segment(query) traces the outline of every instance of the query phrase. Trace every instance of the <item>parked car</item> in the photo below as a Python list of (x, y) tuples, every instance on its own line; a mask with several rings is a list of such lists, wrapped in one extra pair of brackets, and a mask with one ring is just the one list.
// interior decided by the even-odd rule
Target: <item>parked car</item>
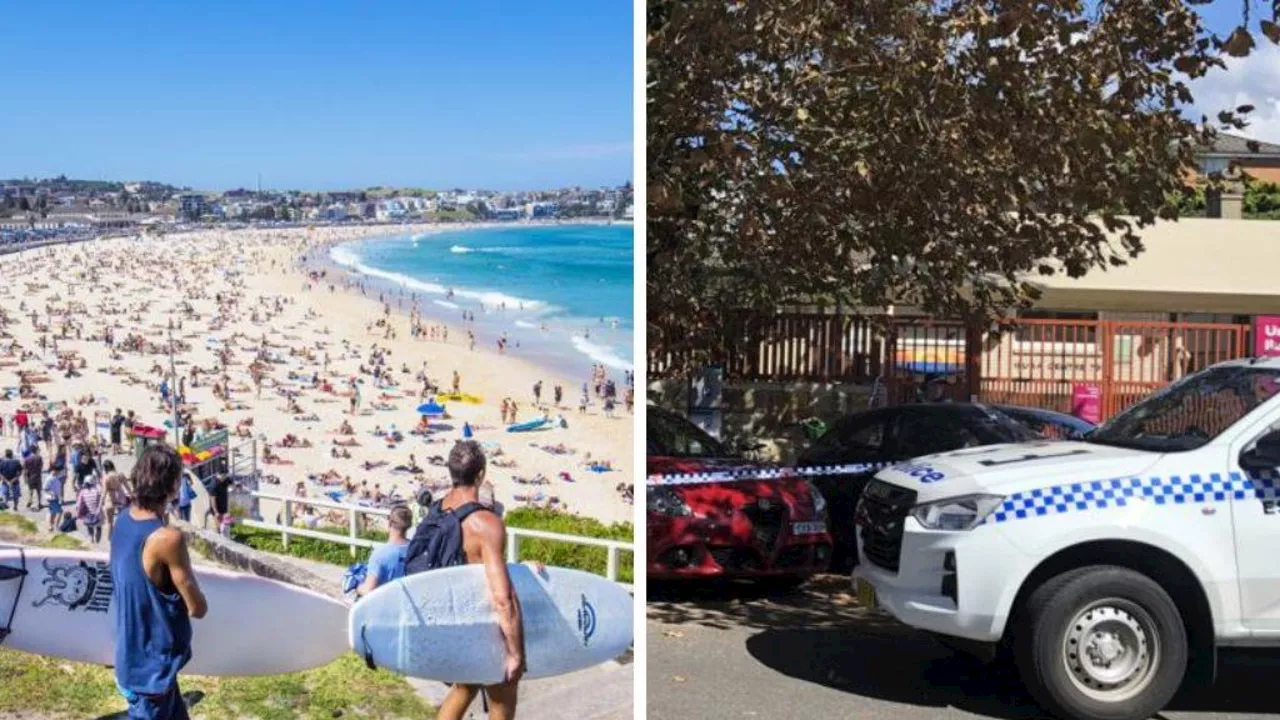
[[(816, 441), (799, 456), (797, 466), (863, 465), (858, 471), (813, 476), (814, 483), (825, 499), (829, 529), (835, 541), (831, 569), (842, 572), (851, 569), (856, 560), (854, 511), (863, 489), (877, 471), (885, 465), (902, 462), (919, 456), (971, 447), (1038, 440), (1044, 437), (1026, 425), (1016, 421), (1008, 413), (986, 405), (962, 403), (924, 403), (894, 406), (852, 414), (837, 421)], [(1041, 425), (1057, 419), (1037, 416)]]
[(654, 580), (725, 578), (767, 580), (782, 584), (799, 584), (813, 574), (828, 569), (833, 544), (825, 522), (823, 497), (809, 481), (795, 477), (789, 469), (746, 461), (680, 415), (649, 406), (646, 421), (647, 467), (647, 575)]
[(1014, 406), (996, 405), (996, 409), (1048, 439), (1059, 440), (1077, 440), (1082, 439), (1097, 426), (1092, 423), (1065, 413), (1045, 409)]

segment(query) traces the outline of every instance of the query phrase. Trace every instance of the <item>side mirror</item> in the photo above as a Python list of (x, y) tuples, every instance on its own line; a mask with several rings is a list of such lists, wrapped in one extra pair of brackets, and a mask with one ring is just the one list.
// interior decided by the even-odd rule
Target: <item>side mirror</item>
[(1258, 439), (1254, 448), (1243, 453), (1240, 460), (1242, 466), (1248, 470), (1275, 470), (1280, 468), (1280, 431), (1272, 431)]

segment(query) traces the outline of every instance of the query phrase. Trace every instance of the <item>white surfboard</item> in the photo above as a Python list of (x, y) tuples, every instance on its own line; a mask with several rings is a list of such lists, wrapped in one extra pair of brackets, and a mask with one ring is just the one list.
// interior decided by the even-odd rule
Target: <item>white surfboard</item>
[[(348, 650), (344, 630), (347, 606), (324, 595), (269, 579), (197, 565), (195, 575), (210, 607), (204, 618), (193, 620), (192, 659), (181, 672), (194, 675), (237, 676), (267, 675), (305, 670), (330, 663)], [(71, 660), (106, 665), (114, 664), (114, 638), (110, 606), (112, 585), (106, 553), (29, 548), (25, 549), (0, 549), (0, 628), (14, 611), (10, 633), (0, 644), (4, 647)]]
[[(494, 684), (502, 681), (505, 652), (501, 634), (490, 600), (482, 565), (458, 566), (416, 574), (378, 588), (351, 608), (349, 631), (351, 646), (360, 656), (370, 655), (375, 665), (405, 675), (454, 683)], [(525, 564), (507, 566), (521, 606), (526, 649), (527, 678), (560, 675), (604, 662), (623, 654), (633, 643), (633, 598), (623, 587), (602, 577), (577, 570), (549, 567), (539, 574)]]

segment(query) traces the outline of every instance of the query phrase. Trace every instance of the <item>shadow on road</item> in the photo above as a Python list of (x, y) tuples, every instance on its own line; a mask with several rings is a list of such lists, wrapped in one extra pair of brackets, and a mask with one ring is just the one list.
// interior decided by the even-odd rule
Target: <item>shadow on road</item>
[[(1006, 665), (984, 665), (947, 647), (928, 635), (905, 627), (884, 614), (859, 607), (844, 576), (819, 576), (798, 590), (789, 592), (761, 585), (737, 584), (650, 584), (649, 620), (672, 625), (695, 624), (711, 628), (759, 630), (746, 640), (746, 650), (757, 662), (789, 677), (860, 696), (920, 707), (953, 707), (979, 715), (1006, 720), (1024, 720), (1046, 717), (1022, 688), (1015, 669)], [(1246, 714), (1250, 717), (1280, 713), (1280, 693), (1270, 692), (1280, 674), (1280, 653), (1223, 650), (1221, 654), (1217, 684), (1208, 688), (1189, 688), (1177, 698), (1168, 710)]]
[(713, 628), (726, 629), (732, 627), (767, 630), (779, 628), (812, 627), (843, 627), (855, 622), (860, 626), (893, 629), (906, 633), (907, 629), (879, 613), (870, 613), (859, 606), (849, 590), (848, 577), (833, 575), (820, 575), (798, 588), (751, 582), (727, 582), (649, 583), (647, 613), (649, 620), (669, 624), (691, 623)]

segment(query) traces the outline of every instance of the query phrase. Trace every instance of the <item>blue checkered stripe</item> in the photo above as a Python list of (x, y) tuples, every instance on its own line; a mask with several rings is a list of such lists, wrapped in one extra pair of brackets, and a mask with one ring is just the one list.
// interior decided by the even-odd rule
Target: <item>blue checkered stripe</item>
[(890, 465), (890, 463), (867, 463), (857, 464), (796, 467), (792, 468), (746, 468), (698, 473), (650, 474), (646, 479), (646, 485), (684, 485), (722, 483), (756, 480), (773, 480), (798, 477), (812, 477), (843, 474), (856, 474), (874, 471)]
[(1158, 506), (1216, 503), (1245, 499), (1251, 494), (1260, 499), (1275, 500), (1280, 489), (1280, 478), (1273, 474), (1248, 476), (1238, 472), (1224, 473), (1196, 473), (1168, 476), (1117, 478), (1053, 486), (1009, 495), (999, 507), (985, 521), (990, 524), (1076, 512), (1087, 512), (1128, 506), (1134, 502), (1150, 502)]

